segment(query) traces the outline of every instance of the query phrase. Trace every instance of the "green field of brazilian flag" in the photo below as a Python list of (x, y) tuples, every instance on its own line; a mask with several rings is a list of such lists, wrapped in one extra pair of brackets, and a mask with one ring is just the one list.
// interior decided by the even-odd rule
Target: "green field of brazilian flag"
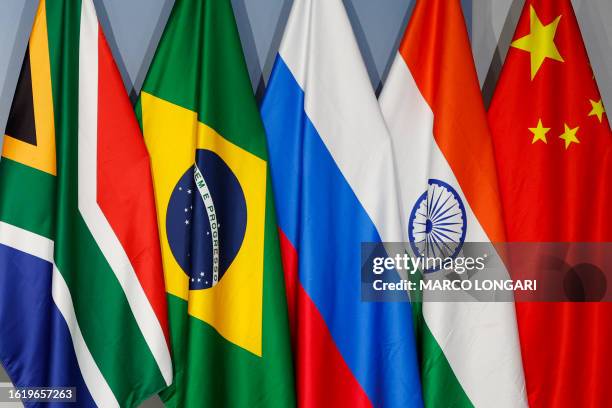
[[(143, 86), (137, 109), (147, 147), (151, 157), (167, 292), (175, 378), (172, 386), (160, 394), (169, 406), (269, 406), (288, 407), (294, 405), (294, 385), (284, 284), (264, 133), (248, 74), (230, 1), (179, 0), (175, 4)], [(190, 247), (205, 248), (196, 253)]]

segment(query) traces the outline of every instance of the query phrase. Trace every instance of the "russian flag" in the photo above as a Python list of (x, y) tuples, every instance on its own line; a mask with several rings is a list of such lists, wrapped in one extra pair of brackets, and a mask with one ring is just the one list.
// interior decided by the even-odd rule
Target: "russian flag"
[(405, 241), (398, 202), (390, 138), (341, 0), (296, 0), (293, 5), (262, 107), (262, 117), (267, 132), (273, 183), (276, 200), (296, 359), (298, 405), (306, 407), (337, 406), (409, 407), (422, 405), (422, 400), (412, 322), (412, 312), (409, 302), (374, 303), (361, 301), (361, 242)]

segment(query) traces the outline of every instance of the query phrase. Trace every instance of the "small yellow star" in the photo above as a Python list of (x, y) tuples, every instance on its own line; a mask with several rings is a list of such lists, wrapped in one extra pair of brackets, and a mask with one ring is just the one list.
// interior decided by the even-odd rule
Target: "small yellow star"
[(539, 119), (537, 126), (538, 127), (532, 128), (528, 128), (533, 134), (532, 144), (533, 144), (540, 140), (544, 142), (545, 143), (547, 143), (546, 135), (550, 130), (550, 128), (544, 128), (541, 119)]
[(571, 143), (580, 143), (576, 135), (579, 129), (579, 127), (574, 128), (572, 129), (566, 124), (565, 125), (564, 123), (565, 131), (562, 135), (558, 136), (565, 141), (565, 146), (566, 150), (568, 149)]
[(592, 104), (592, 109), (588, 116), (597, 116), (598, 119), (601, 124), (603, 119), (603, 114), (606, 112), (601, 99), (597, 102), (592, 100), (590, 100), (591, 106)]
[(564, 61), (557, 48), (554, 39), (559, 22), (562, 16), (560, 15), (552, 22), (547, 25), (543, 25), (536, 13), (534, 7), (530, 5), (530, 34), (520, 38), (512, 42), (511, 46), (521, 50), (529, 52), (531, 57), (531, 79), (533, 80), (546, 58), (562, 62)]

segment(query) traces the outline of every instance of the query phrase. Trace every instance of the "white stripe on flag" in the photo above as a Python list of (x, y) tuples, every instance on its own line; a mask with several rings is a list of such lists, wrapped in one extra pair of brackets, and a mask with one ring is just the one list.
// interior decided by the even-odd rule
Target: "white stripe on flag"
[(300, 0), (293, 7), (279, 53), (305, 93), (305, 110), (340, 170), (377, 229), (383, 241), (392, 242), (404, 241), (408, 238), (401, 227), (391, 143), (389, 135), (344, 7), (340, 0), (315, 1), (311, 0)]
[(53, 267), (52, 288), (52, 296), (54, 301), (64, 318), (70, 331), (78, 363), (84, 380), (93, 399), (99, 407), (119, 407), (119, 404), (109, 386), (98, 367), (93, 357), (88, 348), (77, 321), (76, 315), (69, 289), (66, 282), (54, 263)]
[(0, 221), (0, 243), (25, 253), (27, 253), (50, 263), (53, 263), (53, 257), (54, 245), (53, 241), (28, 231)]
[(99, 369), (85, 342), (77, 320), (70, 291), (63, 277), (54, 263), (53, 259), (54, 243), (50, 239), (0, 221), (0, 243), (53, 264), (52, 287), (52, 297), (54, 302), (65, 320), (70, 333), (80, 371), (90, 393), (96, 404), (101, 407), (120, 407), (113, 393)]
[(79, 131), (78, 148), (78, 201), (79, 209), (96, 242), (117, 278), (124, 292), (138, 326), (157, 363), (167, 385), (172, 383), (172, 370), (170, 354), (162, 327), (141, 285), (130, 261), (125, 251), (97, 202), (97, 170), (98, 82), (98, 20), (92, 0), (83, 0), (81, 16), (80, 37), (79, 80), (79, 108), (78, 127)]

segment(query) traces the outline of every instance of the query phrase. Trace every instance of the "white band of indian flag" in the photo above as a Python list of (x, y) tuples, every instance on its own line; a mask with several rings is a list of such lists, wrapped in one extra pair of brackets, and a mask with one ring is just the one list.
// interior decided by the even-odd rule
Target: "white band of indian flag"
[[(503, 231), (491, 142), (464, 21), (459, 1), (418, 1), (380, 98), (380, 104), (392, 137), (400, 180), (402, 209), (408, 214), (421, 195), (428, 190), (429, 179), (439, 180), (455, 191), (465, 207), (464, 242), (494, 242), (503, 240)], [(499, 407), (513, 407), (526, 406), (525, 390), (514, 303), (466, 302), (447, 303), (423, 302), (422, 318), (426, 327), (421, 341), (428, 344), (421, 359), (427, 366), (422, 372), (425, 404), (434, 406), (452, 398), (456, 406)], [(443, 383), (449, 395), (434, 392)], [(494, 278), (507, 278), (507, 271), (501, 270), (502, 276), (490, 276)], [(445, 358), (440, 359), (440, 350)]]

